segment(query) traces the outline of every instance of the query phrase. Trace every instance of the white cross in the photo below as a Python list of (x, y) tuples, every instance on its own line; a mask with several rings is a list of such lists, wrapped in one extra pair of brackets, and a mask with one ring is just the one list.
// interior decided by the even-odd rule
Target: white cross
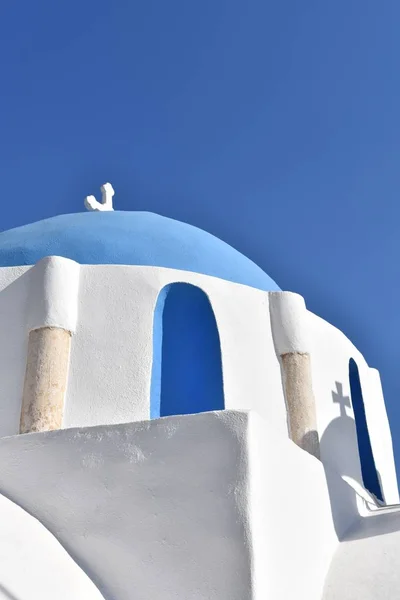
[(110, 183), (106, 183), (101, 186), (102, 200), (101, 202), (97, 201), (93, 195), (87, 196), (84, 200), (85, 207), (90, 211), (113, 211), (113, 203), (112, 199), (114, 195), (114, 189)]

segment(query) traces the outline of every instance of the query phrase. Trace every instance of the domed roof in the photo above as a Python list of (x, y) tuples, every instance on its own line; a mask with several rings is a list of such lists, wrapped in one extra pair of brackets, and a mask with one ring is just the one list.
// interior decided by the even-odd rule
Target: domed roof
[(43, 257), (54, 255), (69, 258), (81, 264), (110, 264), (155, 266), (166, 267), (205, 274), (268, 291), (279, 290), (275, 282), (254, 263), (230, 246), (209, 233), (190, 225), (155, 214), (146, 212), (105, 211), (61, 215), (0, 233), (0, 266), (33, 265)]

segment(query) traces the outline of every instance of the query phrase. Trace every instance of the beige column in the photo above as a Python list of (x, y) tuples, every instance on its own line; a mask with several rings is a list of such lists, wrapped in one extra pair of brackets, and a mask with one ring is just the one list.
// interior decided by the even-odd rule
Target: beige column
[(62, 428), (64, 407), (68, 376), (71, 344), (71, 335), (75, 332), (78, 312), (80, 265), (73, 261), (62, 257), (52, 256), (41, 259), (29, 272), (29, 306), (27, 312), (26, 328), (29, 333), (20, 423), (20, 433), (41, 432)]
[(320, 459), (319, 439), (314, 396), (312, 386), (310, 356), (308, 353), (291, 352), (281, 355), (285, 395), (288, 420), (288, 426), (290, 438), (300, 447), (314, 456)]
[(67, 385), (71, 340), (71, 333), (65, 329), (53, 327), (43, 327), (30, 331), (29, 335), (27, 361), (24, 385), (20, 425), (20, 433), (39, 432), (54, 430), (62, 427), (65, 394)]
[(289, 292), (270, 292), (269, 297), (271, 324), (276, 352), (281, 362), (282, 376), (287, 414), (288, 433), (291, 439), (301, 448), (319, 459), (320, 454), (316, 407), (312, 384), (308, 316), (304, 300), (300, 295)]

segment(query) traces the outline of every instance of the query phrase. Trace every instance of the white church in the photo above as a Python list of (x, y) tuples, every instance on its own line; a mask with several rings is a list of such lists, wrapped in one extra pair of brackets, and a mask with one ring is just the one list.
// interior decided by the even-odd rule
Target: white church
[(113, 211), (113, 186), (104, 184), (101, 199), (85, 198), (87, 211), (55, 217), (0, 233), (0, 600), (394, 600), (400, 597), (400, 506), (391, 436), (379, 376), (342, 332), (308, 310), (302, 296), (280, 290), (274, 281), (251, 261), (214, 236), (189, 225), (150, 213)]

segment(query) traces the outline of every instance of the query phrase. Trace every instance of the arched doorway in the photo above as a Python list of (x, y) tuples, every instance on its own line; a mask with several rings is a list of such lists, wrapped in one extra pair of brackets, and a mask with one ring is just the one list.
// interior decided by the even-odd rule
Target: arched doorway
[(358, 367), (354, 359), (350, 359), (349, 364), (349, 373), (351, 397), (355, 419), (358, 446), (363, 480), (364, 486), (381, 501), (384, 501), (378, 473), (376, 467), (371, 444), (366, 417), (361, 385)]
[(198, 287), (184, 283), (170, 284), (160, 292), (154, 315), (153, 348), (153, 363), (151, 389), (151, 419), (170, 415), (189, 414), (224, 409), (224, 400), (220, 341), (214, 314), (207, 295)]

